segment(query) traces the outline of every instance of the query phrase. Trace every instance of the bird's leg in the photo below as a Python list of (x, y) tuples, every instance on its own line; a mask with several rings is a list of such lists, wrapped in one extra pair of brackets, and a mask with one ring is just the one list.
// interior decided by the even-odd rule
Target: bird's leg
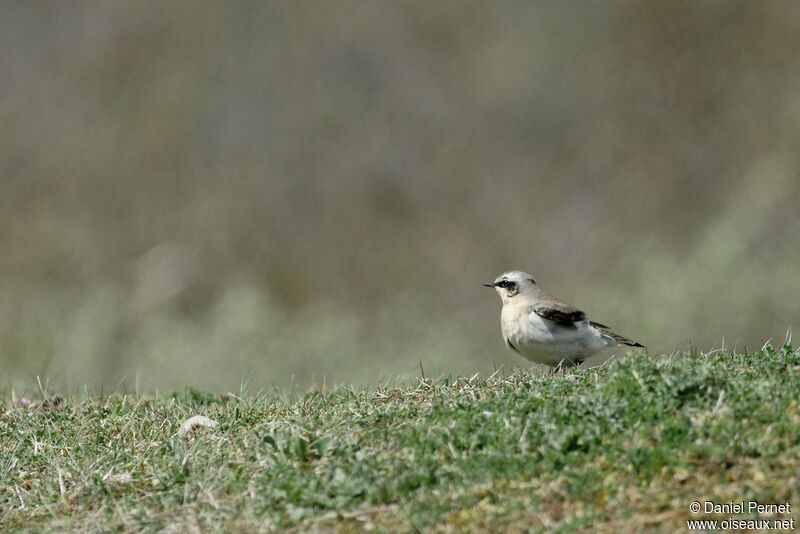
[(575, 367), (580, 366), (585, 362), (582, 360), (574, 360), (566, 356), (564, 356), (555, 367), (551, 368), (551, 375), (556, 373), (560, 371), (565, 374), (567, 367)]

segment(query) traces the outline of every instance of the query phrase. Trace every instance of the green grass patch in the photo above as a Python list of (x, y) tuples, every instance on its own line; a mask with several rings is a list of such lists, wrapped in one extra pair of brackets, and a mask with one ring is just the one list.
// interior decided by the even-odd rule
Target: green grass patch
[[(485, 379), (444, 377), (407, 386), (359, 390), (310, 391), (303, 395), (215, 395), (193, 391), (154, 398), (122, 396), (28, 400), (6, 393), (0, 425), (0, 530), (158, 530), (167, 528), (213, 530), (414, 530), (568, 531), (586, 529), (628, 531), (685, 529), (691, 501), (709, 499), (719, 502), (754, 500), (764, 503), (800, 502), (800, 352), (788, 346), (751, 353), (718, 352), (712, 355), (627, 356), (601, 367), (548, 375), (522, 370)], [(184, 420), (199, 413), (218, 421), (220, 426), (180, 436), (177, 431)]]

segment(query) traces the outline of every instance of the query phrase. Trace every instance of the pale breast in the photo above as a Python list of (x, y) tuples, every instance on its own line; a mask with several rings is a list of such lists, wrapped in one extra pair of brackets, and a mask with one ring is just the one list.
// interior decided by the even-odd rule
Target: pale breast
[(563, 357), (587, 357), (604, 348), (605, 344), (597, 331), (590, 326), (588, 321), (577, 322), (574, 327), (565, 327), (544, 319), (532, 312), (528, 313), (528, 306), (505, 306), (501, 314), (501, 323), (504, 336), (521, 354), (534, 361), (553, 364), (550, 360), (559, 360)]

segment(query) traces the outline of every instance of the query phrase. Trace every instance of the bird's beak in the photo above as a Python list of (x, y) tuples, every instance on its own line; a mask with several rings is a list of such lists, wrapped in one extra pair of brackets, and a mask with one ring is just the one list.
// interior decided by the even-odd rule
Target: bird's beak
[(481, 284), (486, 287), (493, 288), (495, 287), (495, 284), (493, 283), (484, 283), (486, 284)]

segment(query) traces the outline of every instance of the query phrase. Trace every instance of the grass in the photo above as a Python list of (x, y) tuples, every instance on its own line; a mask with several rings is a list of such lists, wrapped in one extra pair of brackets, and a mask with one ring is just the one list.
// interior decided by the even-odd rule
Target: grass
[[(685, 531), (691, 501), (800, 502), (800, 352), (787, 345), (750, 353), (685, 354), (654, 357), (629, 355), (601, 367), (545, 376), (523, 370), (486, 379), (444, 377), (411, 385), (361, 390), (310, 391), (302, 395), (213, 395), (193, 391), (154, 398), (122, 396), (30, 400), (6, 394), (0, 420), (0, 531), (195, 530), (256, 530), (509, 531)], [(219, 427), (181, 435), (177, 431), (186, 418), (201, 413), (219, 422)]]

